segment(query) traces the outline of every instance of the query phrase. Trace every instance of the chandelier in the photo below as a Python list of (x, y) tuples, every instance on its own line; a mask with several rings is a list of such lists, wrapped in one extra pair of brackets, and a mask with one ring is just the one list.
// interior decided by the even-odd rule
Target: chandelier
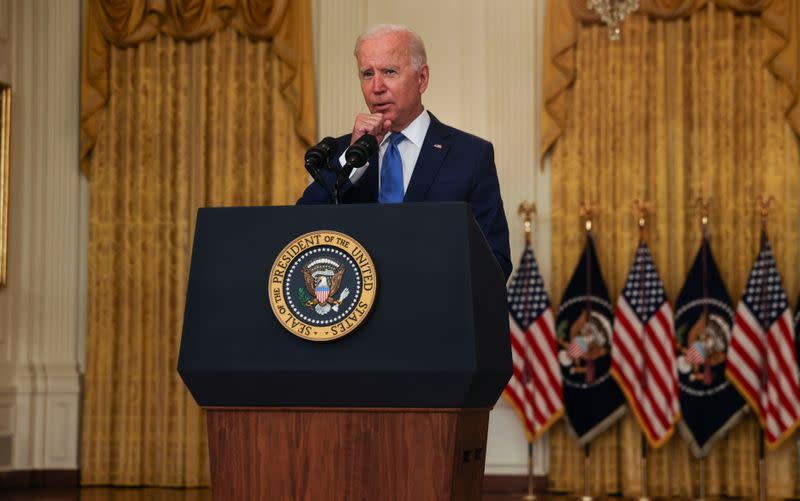
[(609, 32), (609, 40), (614, 41), (620, 40), (621, 36), (621, 32), (620, 25), (627, 15), (639, 9), (639, 0), (587, 0), (587, 7), (597, 12), (604, 23), (608, 26)]

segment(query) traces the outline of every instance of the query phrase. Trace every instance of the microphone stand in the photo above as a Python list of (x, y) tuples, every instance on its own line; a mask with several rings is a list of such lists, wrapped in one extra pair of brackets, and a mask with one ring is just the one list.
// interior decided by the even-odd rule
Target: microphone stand
[(320, 169), (315, 161), (311, 160), (305, 160), (305, 167), (307, 171), (312, 177), (315, 183), (322, 187), (327, 193), (332, 200), (334, 198), (334, 194), (330, 188), (320, 175)]
[(354, 166), (348, 162), (338, 171), (336, 180), (334, 188), (334, 204), (340, 204), (341, 189), (343, 185), (349, 178)]

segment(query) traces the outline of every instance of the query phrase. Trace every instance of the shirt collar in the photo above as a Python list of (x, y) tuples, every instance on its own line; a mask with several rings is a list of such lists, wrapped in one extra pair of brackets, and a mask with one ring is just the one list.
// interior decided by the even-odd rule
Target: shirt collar
[[(431, 121), (429, 112), (425, 109), (401, 132), (405, 137), (419, 148), (421, 148), (423, 142)], [(387, 142), (391, 134), (387, 134), (381, 143), (382, 148)]]

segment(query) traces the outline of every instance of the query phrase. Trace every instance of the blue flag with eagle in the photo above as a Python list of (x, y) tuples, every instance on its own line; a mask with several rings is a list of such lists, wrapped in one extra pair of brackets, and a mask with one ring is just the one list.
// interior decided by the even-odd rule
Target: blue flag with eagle
[(625, 412), (624, 396), (609, 371), (611, 362), (610, 349), (612, 339), (613, 309), (596, 253), (593, 236), (589, 231), (585, 247), (574, 272), (563, 295), (556, 319), (559, 350), (558, 357), (562, 374), (564, 401), (567, 420), (580, 445), (584, 446), (619, 419)]
[(682, 418), (679, 426), (682, 434), (689, 443), (692, 453), (699, 458), (706, 456), (714, 443), (734, 426), (745, 410), (747, 404), (724, 375), (732, 325), (735, 315), (730, 297), (712, 253), (708, 239), (704, 237), (685, 282), (677, 298), (675, 318), (679, 396)]

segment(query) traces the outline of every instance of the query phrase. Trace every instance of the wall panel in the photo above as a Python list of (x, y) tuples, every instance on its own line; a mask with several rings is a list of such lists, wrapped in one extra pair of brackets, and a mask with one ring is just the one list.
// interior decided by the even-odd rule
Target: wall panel
[(0, 454), (11, 452), (11, 464), (0, 465), (0, 470), (77, 469), (79, 393), (78, 352), (81, 295), (86, 291), (80, 287), (81, 263), (79, 256), (85, 244), (79, 233), (81, 221), (81, 180), (78, 164), (78, 97), (81, 0), (0, 0), (0, 69), (7, 68), (7, 78), (13, 89), (13, 105), (9, 221), (8, 286), (0, 290), (0, 408), (8, 409), (12, 415), (2, 418), (10, 440), (0, 443)]

